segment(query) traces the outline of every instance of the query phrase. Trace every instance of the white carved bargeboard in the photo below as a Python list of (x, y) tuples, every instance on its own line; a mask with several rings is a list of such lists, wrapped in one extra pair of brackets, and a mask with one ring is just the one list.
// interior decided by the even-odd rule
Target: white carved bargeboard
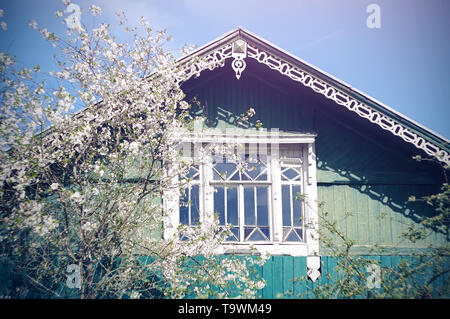
[[(232, 66), (236, 73), (237, 80), (239, 79), (246, 66), (244, 58), (246, 56), (266, 65), (270, 68), (277, 71), (293, 80), (313, 89), (316, 92), (322, 95), (373, 123), (399, 137), (431, 156), (450, 166), (450, 154), (444, 150), (420, 136), (398, 122), (376, 110), (366, 104), (362, 103), (341, 90), (329, 84), (317, 77), (278, 57), (268, 53), (260, 49), (251, 43), (247, 43), (243, 39), (239, 39), (234, 42), (226, 44), (220, 48), (193, 63), (187, 63), (185, 70), (186, 80), (195, 75), (198, 76), (200, 72), (207, 69), (212, 70), (218, 67), (224, 67), (226, 59), (233, 57)], [(245, 53), (233, 53), (233, 45), (239, 41), (238, 47), (242, 48), (244, 42), (246, 43), (245, 47)]]

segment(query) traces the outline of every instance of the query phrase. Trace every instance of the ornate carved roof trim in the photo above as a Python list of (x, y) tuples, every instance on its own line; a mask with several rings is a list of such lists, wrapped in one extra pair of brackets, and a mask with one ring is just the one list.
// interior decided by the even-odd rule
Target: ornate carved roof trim
[(246, 66), (245, 59), (251, 58), (288, 77), (294, 81), (308, 87), (327, 98), (333, 100), (337, 105), (341, 106), (401, 138), (406, 142), (410, 143), (427, 154), (438, 159), (445, 164), (450, 165), (450, 141), (373, 98), (293, 55), (279, 48), (265, 40), (241, 28), (237, 28), (198, 49), (192, 53), (178, 60), (178, 64), (184, 68), (188, 79), (193, 76), (197, 76), (204, 70), (208, 69), (212, 70), (225, 65), (225, 60), (233, 58), (232, 65), (238, 81)]

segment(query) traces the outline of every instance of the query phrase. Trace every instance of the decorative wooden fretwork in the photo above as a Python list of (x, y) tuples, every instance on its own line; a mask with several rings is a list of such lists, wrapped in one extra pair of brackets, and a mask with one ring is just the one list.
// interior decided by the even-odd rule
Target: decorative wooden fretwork
[(240, 39), (233, 43), (232, 50), (233, 61), (232, 62), (232, 67), (236, 74), (236, 78), (239, 80), (240, 77), (246, 66), (246, 63), (244, 59), (246, 57), (247, 53), (247, 43)]
[(239, 79), (246, 66), (244, 58), (249, 57), (288, 77), (294, 81), (298, 82), (342, 106), (371, 122), (399, 137), (431, 156), (436, 158), (445, 164), (450, 165), (450, 154), (445, 150), (422, 137), (397, 121), (378, 111), (366, 104), (359, 101), (340, 89), (324, 81), (318, 77), (279, 57), (265, 51), (250, 43), (245, 42), (242, 38), (230, 43), (226, 44), (198, 60), (191, 63), (187, 63), (185, 69), (186, 80), (195, 75), (199, 75), (201, 71), (208, 69), (212, 70), (218, 67), (224, 67), (226, 59), (233, 58), (232, 67), (236, 74), (237, 79)]

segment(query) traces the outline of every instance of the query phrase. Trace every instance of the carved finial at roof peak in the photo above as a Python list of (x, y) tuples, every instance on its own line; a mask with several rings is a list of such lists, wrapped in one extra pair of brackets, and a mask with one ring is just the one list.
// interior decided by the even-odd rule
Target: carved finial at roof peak
[(240, 39), (238, 39), (233, 43), (232, 48), (232, 56), (234, 59), (232, 62), (232, 67), (236, 74), (237, 79), (239, 79), (246, 66), (246, 63), (244, 59), (247, 55), (247, 44), (244, 40)]

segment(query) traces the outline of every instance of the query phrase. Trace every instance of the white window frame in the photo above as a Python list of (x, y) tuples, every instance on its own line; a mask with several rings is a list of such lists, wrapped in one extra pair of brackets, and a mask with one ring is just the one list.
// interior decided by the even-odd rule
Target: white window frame
[[(289, 148), (300, 155), (299, 161), (301, 165), (301, 192), (305, 195), (302, 202), (304, 242), (283, 242), (282, 197), (281, 165), (283, 158), (280, 153), (272, 152), (268, 157), (268, 171), (271, 175), (269, 185), (269, 190), (271, 198), (268, 205), (271, 242), (225, 242), (216, 250), (216, 254), (239, 253), (249, 253), (251, 246), (261, 253), (276, 255), (307, 256), (308, 274), (312, 280), (318, 279), (320, 265), (318, 231), (318, 214), (316, 164), (315, 147), (315, 135), (311, 134), (289, 133), (282, 133), (277, 131), (273, 134), (260, 134), (254, 131), (236, 132), (230, 133), (227, 129), (227, 133), (208, 132), (183, 134), (180, 142), (190, 144), (199, 145), (218, 143), (257, 144), (276, 145)], [(200, 171), (200, 185), (199, 189), (200, 195), (200, 221), (205, 220), (207, 212), (214, 213), (214, 185), (218, 184), (213, 182), (212, 156), (204, 155), (198, 163)], [(179, 197), (172, 191), (163, 193), (164, 208), (171, 212), (166, 218), (164, 228), (164, 238), (170, 238), (179, 224)], [(243, 214), (240, 214), (240, 227), (242, 227)], [(236, 185), (243, 185), (239, 181)]]
[[(245, 245), (247, 246), (252, 245), (269, 244), (273, 243), (273, 217), (273, 211), (271, 198), (272, 196), (272, 174), (270, 168), (270, 162), (267, 163), (266, 173), (268, 177), (267, 180), (241, 180), (225, 181), (213, 179), (214, 172), (212, 170), (214, 165), (209, 163), (203, 167), (206, 171), (205, 176), (209, 176), (210, 180), (204, 181), (210, 186), (213, 193), (213, 197), (205, 197), (206, 202), (211, 202), (214, 204), (214, 188), (218, 187), (235, 186), (237, 189), (238, 205), (239, 235), (240, 239), (239, 242), (227, 242), (233, 245)], [(260, 186), (267, 186), (267, 200), (269, 236), (269, 241), (261, 242), (263, 241), (255, 241), (245, 240), (245, 227), (244, 202), (244, 187), (257, 187)], [(255, 201), (254, 205), (255, 213), (257, 212), (256, 197), (254, 197)], [(228, 202), (224, 201), (224, 206), (226, 206)], [(214, 205), (210, 205), (212, 206), (214, 212)], [(222, 246), (226, 246), (225, 242)], [(256, 221), (256, 214), (255, 216), (255, 223)]]

